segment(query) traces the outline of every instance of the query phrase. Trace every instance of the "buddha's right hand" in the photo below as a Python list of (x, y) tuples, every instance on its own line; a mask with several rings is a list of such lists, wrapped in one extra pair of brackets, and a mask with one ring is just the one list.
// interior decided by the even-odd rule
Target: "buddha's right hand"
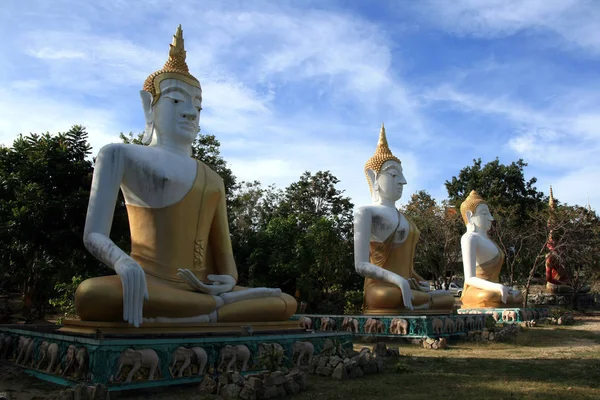
[(414, 294), (413, 296), (412, 290), (410, 286), (410, 282), (401, 276), (398, 275), (395, 282), (397, 286), (401, 289), (403, 301), (404, 305), (406, 309), (413, 310), (412, 300), (414, 299)]
[(114, 266), (114, 270), (121, 279), (123, 290), (123, 319), (138, 328), (143, 320), (143, 305), (144, 299), (149, 300), (146, 280), (144, 271), (131, 257), (123, 257), (116, 262)]
[(188, 269), (178, 269), (177, 275), (182, 279), (193, 289), (197, 291), (215, 296), (231, 291), (235, 286), (236, 283), (235, 278), (229, 275), (207, 275), (208, 280), (215, 283), (207, 284), (198, 279), (193, 272)]
[(498, 290), (501, 296), (501, 301), (505, 304), (507, 303), (509, 292), (509, 288), (503, 285), (500, 285), (499, 290)]

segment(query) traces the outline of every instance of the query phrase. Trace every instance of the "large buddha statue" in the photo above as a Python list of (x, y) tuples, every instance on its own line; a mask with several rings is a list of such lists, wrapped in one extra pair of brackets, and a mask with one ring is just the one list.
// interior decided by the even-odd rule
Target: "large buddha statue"
[(468, 230), (461, 238), (461, 245), (465, 279), (463, 293), (461, 299), (463, 308), (499, 308), (513, 306), (519, 306), (522, 301), (522, 295), (520, 291), (506, 286), (498, 282), (505, 256), (501, 249), (486, 235), (494, 219), (487, 204), (474, 190), (469, 195), (460, 207), (461, 214)]
[(365, 163), (365, 171), (371, 192), (373, 204), (356, 209), (354, 220), (354, 234), (355, 266), (357, 273), (365, 277), (363, 313), (368, 314), (396, 314), (416, 309), (421, 310), (437, 310), (441, 312), (450, 312), (454, 305), (454, 297), (447, 291), (431, 291), (427, 282), (415, 272), (413, 265), (414, 252), (420, 233), (415, 224), (397, 210), (395, 204), (401, 197), (406, 182), (400, 160), (392, 154), (388, 146), (384, 127), (382, 123), (379, 140), (375, 154)]
[[(110, 144), (101, 149), (96, 160), (84, 234), (84, 245), (95, 257), (116, 271), (116, 275), (88, 279), (80, 284), (75, 295), (76, 310), (80, 318), (87, 321), (125, 321), (137, 327), (144, 322), (182, 323), (193, 322), (254, 322), (287, 320), (296, 310), (296, 300), (278, 289), (260, 288), (244, 288), (236, 286), (238, 275), (232, 252), (227, 220), (224, 185), (220, 176), (204, 164), (191, 157), (191, 145), (198, 132), (202, 100), (202, 91), (199, 81), (189, 73), (180, 25), (171, 43), (168, 60), (162, 69), (151, 74), (146, 80), (140, 93), (146, 121), (145, 146), (129, 144)], [(119, 187), (123, 193), (126, 204), (131, 234), (131, 254), (126, 254), (109, 238)]]

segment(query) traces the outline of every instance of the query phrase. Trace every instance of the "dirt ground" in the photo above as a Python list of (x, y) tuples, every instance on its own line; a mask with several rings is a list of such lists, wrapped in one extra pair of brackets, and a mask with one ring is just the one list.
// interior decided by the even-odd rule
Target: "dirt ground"
[[(576, 398), (600, 398), (600, 315), (577, 315), (575, 325), (566, 327), (548, 326), (524, 329), (514, 343), (477, 343), (460, 341), (453, 343), (445, 350), (426, 350), (416, 345), (393, 343), (388, 344), (400, 347), (401, 358), (386, 360), (385, 372), (350, 381), (342, 382), (310, 375), (308, 390), (291, 398), (298, 400), (311, 399), (371, 399), (392, 398), (427, 399), (438, 398), (459, 399), (482, 398), (504, 399), (525, 398), (563, 399)], [(12, 400), (49, 399), (60, 392), (61, 388), (28, 376), (17, 368), (0, 363), (0, 392), (10, 393)], [(154, 399), (162, 400), (171, 399), (215, 399), (219, 397), (199, 395), (196, 385), (180, 388), (126, 392), (110, 397), (131, 400)], [(355, 343), (357, 348), (373, 344)]]

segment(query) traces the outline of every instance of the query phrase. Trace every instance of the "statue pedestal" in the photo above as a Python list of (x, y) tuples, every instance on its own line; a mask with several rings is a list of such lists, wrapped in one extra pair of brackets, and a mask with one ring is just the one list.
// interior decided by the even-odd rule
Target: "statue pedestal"
[[(244, 346), (248, 351), (236, 353), (238, 362), (234, 367), (240, 372), (245, 358), (247, 367), (242, 375), (260, 372), (265, 370), (259, 359), (260, 344), (279, 344), (285, 357), (284, 365), (291, 367), (294, 361), (294, 347), (296, 342), (311, 342), (315, 355), (320, 353), (328, 340), (338, 343), (347, 348), (352, 346), (352, 335), (346, 332), (308, 332), (299, 328), (298, 321), (254, 323), (200, 324), (173, 325), (159, 324), (143, 324), (141, 328), (133, 328), (124, 324), (89, 322), (68, 320), (63, 327), (46, 325), (0, 325), (0, 339), (3, 343), (0, 352), (0, 359), (23, 368), (24, 372), (44, 380), (65, 386), (75, 386), (82, 383), (89, 385), (105, 384), (109, 391), (116, 391), (203, 382), (205, 376), (217, 377), (228, 366), (230, 359), (228, 354), (223, 364), (221, 356)], [(43, 341), (55, 350), (54, 363), (48, 372), (48, 361), (41, 364)], [(184, 363), (186, 351), (191, 362), (181, 378), (172, 372), (173, 365), (180, 369)], [(199, 371), (198, 348), (206, 356), (206, 366), (203, 372)], [(125, 382), (137, 360), (142, 368), (133, 372), (131, 382)], [(124, 368), (118, 371), (123, 360)]]
[(462, 308), (457, 310), (459, 315), (468, 315), (473, 314), (490, 316), (494, 319), (496, 323), (504, 323), (527, 322), (548, 316), (549, 312), (549, 308), (526, 308), (512, 307), (510, 308), (472, 308), (468, 309)]

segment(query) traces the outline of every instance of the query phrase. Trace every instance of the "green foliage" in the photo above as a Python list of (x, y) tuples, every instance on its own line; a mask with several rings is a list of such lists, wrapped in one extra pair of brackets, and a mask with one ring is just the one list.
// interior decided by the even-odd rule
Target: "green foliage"
[(358, 314), (362, 313), (363, 299), (363, 290), (349, 290), (345, 292), (345, 299), (344, 314), (347, 315)]
[(262, 368), (266, 369), (270, 373), (278, 370), (280, 366), (284, 364), (287, 358), (282, 350), (275, 348), (275, 346), (269, 346), (267, 345), (264, 352), (258, 358), (258, 365)]
[(16, 290), (24, 296), (24, 312), (28, 317), (33, 307), (37, 309), (39, 317), (43, 317), (48, 299), (55, 294), (54, 284), (69, 280), (75, 274), (85, 275), (99, 270), (99, 264), (84, 249), (82, 238), (92, 173), (92, 163), (88, 158), (90, 147), (87, 141), (88, 134), (82, 126), (74, 126), (67, 132), (56, 135), (44, 134), (20, 135), (10, 148), (0, 147), (0, 290)]
[(398, 374), (406, 373), (410, 373), (412, 371), (411, 370), (410, 366), (406, 363), (402, 361), (398, 361), (394, 366), (394, 372)]
[(49, 303), (59, 311), (62, 315), (56, 323), (61, 324), (64, 318), (76, 317), (76, 313), (74, 299), (74, 293), (78, 286), (84, 279), (79, 275), (77, 276), (73, 276), (70, 282), (59, 282), (54, 285), (54, 289), (57, 297), (49, 300)]

